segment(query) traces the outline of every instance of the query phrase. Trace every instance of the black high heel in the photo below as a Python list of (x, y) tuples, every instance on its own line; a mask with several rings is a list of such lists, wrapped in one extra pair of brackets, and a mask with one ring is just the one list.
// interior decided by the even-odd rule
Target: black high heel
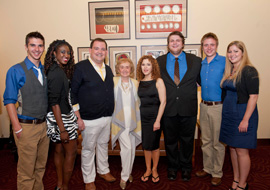
[(55, 188), (55, 190), (61, 190), (61, 187), (60, 189), (57, 185)]
[[(230, 186), (229, 190), (237, 190), (235, 189), (231, 187)], [(233, 182), (238, 184), (240, 182), (233, 180)]]
[(238, 186), (236, 187), (244, 190), (248, 190), (249, 186), (247, 182), (245, 188)]

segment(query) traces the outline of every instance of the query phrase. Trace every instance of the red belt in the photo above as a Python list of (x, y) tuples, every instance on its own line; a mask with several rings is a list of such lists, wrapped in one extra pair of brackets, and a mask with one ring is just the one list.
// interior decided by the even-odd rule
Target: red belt
[(211, 101), (206, 101), (202, 100), (201, 102), (204, 104), (208, 105), (209, 106), (222, 104), (224, 103), (221, 101), (215, 101), (217, 102)]
[(20, 123), (35, 124), (40, 124), (44, 122), (45, 120), (45, 118), (41, 119), (35, 119), (33, 120), (21, 119), (20, 118), (18, 119)]

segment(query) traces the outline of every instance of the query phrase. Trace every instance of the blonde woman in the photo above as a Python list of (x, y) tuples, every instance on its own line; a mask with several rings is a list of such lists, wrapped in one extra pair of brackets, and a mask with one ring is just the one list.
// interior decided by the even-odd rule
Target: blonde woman
[[(141, 57), (138, 63), (137, 68), (137, 78), (140, 82), (138, 92), (141, 101), (140, 112), (141, 110), (142, 130), (142, 146), (144, 150), (145, 159), (146, 167), (146, 171), (141, 178), (141, 182), (147, 182), (152, 174), (152, 183), (159, 183), (160, 180), (157, 169), (160, 153), (159, 145), (161, 132), (160, 127), (160, 123), (162, 115), (163, 115), (166, 103), (166, 89), (163, 81), (160, 77), (160, 71), (159, 66), (156, 60), (150, 55), (146, 55)], [(153, 160), (153, 165), (151, 169), (151, 163)]]
[(227, 50), (225, 71), (223, 79), (221, 81), (221, 86), (224, 90), (225, 96), (223, 104), (221, 129), (220, 136), (220, 141), (230, 146), (230, 152), (233, 169), (234, 179), (230, 190), (237, 190), (248, 189), (248, 183), (246, 182), (250, 169), (251, 162), (249, 154), (249, 150), (257, 147), (257, 136), (258, 118), (257, 103), (259, 91), (259, 79), (257, 70), (252, 65), (248, 57), (246, 48), (243, 42), (239, 41), (233, 41), (228, 45)]
[(118, 140), (120, 145), (121, 152), (120, 153), (122, 165), (121, 177), (120, 184), (121, 189), (126, 189), (126, 181), (132, 182), (133, 178), (131, 174), (135, 156), (135, 152), (136, 146), (141, 143), (141, 123), (139, 107), (140, 102), (137, 93), (138, 85), (138, 81), (132, 78), (134, 75), (134, 66), (131, 60), (127, 58), (122, 58), (117, 62), (116, 67), (116, 72), (119, 77), (114, 77), (114, 89), (115, 107), (114, 112), (112, 118), (111, 139), (112, 143), (112, 148), (116, 147), (115, 146), (116, 140)]

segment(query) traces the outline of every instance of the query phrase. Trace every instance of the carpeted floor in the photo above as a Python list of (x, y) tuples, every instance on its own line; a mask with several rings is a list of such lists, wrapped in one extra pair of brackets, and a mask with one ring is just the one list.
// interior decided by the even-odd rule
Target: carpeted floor
[[(233, 178), (232, 173), (232, 169), (229, 157), (229, 153), (227, 149), (223, 170), (224, 172), (223, 181), (221, 185), (217, 187), (212, 186), (210, 183), (211, 177), (199, 178), (195, 176), (195, 171), (202, 169), (202, 155), (200, 147), (196, 147), (195, 165), (192, 174), (192, 179), (188, 182), (181, 182), (181, 172), (178, 172), (178, 176), (176, 181), (168, 181), (167, 176), (166, 157), (161, 157), (160, 160), (158, 170), (160, 177), (160, 184), (153, 184), (150, 180), (146, 183), (141, 183), (140, 178), (145, 170), (144, 157), (136, 157), (133, 169), (134, 182), (127, 185), (127, 190), (228, 190)], [(252, 164), (248, 182), (250, 186), (250, 190), (270, 190), (270, 146), (260, 146), (255, 150), (251, 150), (250, 152)], [(4, 147), (0, 152), (0, 190), (16, 190), (16, 161), (14, 160), (14, 156), (10, 149)], [(117, 181), (113, 183), (108, 183), (97, 176), (96, 179), (96, 186), (98, 190), (119, 190), (119, 187), (121, 168), (120, 156), (110, 156), (109, 159), (111, 173), (117, 178)], [(56, 173), (53, 161), (53, 152), (50, 151), (44, 178), (45, 190), (53, 190), (56, 184)], [(75, 166), (72, 178), (70, 182), (70, 190), (83, 190), (84, 186), (80, 166), (80, 155), (78, 155)]]

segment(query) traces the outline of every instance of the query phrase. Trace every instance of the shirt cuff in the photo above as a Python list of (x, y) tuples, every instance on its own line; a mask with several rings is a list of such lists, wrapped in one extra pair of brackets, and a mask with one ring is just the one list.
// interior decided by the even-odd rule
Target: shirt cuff
[(76, 104), (72, 106), (74, 111), (74, 112), (79, 110), (80, 108), (79, 104)]

